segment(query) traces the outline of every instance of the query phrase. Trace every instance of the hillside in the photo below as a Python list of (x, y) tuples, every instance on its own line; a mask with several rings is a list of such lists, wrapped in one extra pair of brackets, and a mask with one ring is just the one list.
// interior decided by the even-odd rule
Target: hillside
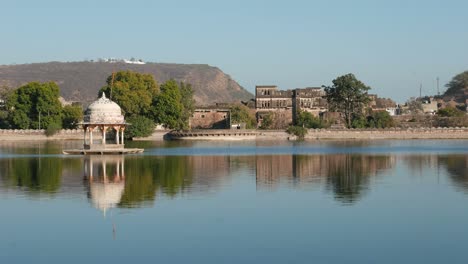
[(181, 64), (149, 63), (141, 65), (136, 64), (99, 62), (50, 62), (46, 63), (41, 63), (14, 65), (0, 65), (0, 87), (14, 88), (31, 81), (37, 81), (41, 82), (54, 81), (61, 87), (61, 94), (66, 100), (86, 102), (94, 100), (97, 96), (98, 91), (105, 83), (106, 78), (114, 72), (125, 70), (130, 70), (142, 73), (147, 73), (152, 74), (159, 83), (164, 82), (169, 79), (191, 83), (195, 92), (194, 97), (198, 105), (206, 105), (218, 102), (231, 102), (250, 99), (254, 96), (246, 90), (219, 69), (208, 65), (194, 64)]

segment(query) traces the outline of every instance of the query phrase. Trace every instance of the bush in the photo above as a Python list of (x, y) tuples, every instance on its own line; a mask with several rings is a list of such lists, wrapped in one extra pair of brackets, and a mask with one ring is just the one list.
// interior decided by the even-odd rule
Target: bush
[(52, 136), (58, 133), (62, 128), (61, 124), (55, 123), (49, 123), (45, 131), (45, 135), (48, 137)]
[(150, 136), (153, 132), (155, 128), (155, 124), (154, 124), (153, 120), (150, 119), (143, 116), (133, 116), (129, 118), (128, 117), (127, 122), (131, 124), (127, 127), (125, 135), (126, 138), (129, 139), (136, 137), (145, 137)]
[(442, 109), (440, 109), (437, 111), (437, 115), (443, 117), (461, 117), (465, 115), (465, 112), (462, 111), (454, 107), (451, 107), (449, 106)]
[(296, 125), (301, 127), (317, 129), (318, 128), (323, 128), (327, 126), (320, 118), (313, 115), (310, 112), (302, 111), (297, 115)]
[(305, 136), (308, 132), (308, 130), (306, 128), (298, 126), (291, 126), (287, 128), (287, 133), (294, 135), (298, 137), (298, 139), (303, 140)]

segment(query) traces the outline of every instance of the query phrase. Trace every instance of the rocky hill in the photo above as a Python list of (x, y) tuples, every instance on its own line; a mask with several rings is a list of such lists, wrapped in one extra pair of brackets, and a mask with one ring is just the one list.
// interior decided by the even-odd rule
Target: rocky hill
[(41, 82), (52, 81), (56, 82), (61, 88), (61, 95), (67, 100), (73, 101), (88, 102), (94, 100), (97, 96), (98, 90), (105, 85), (106, 78), (114, 72), (125, 70), (130, 70), (142, 73), (147, 73), (152, 74), (159, 83), (164, 82), (169, 79), (191, 83), (195, 92), (194, 97), (198, 105), (207, 105), (219, 102), (233, 102), (241, 100), (248, 100), (254, 96), (242, 87), (219, 69), (208, 65), (192, 64), (147, 63), (142, 65), (119, 62), (114, 63), (104, 62), (50, 62), (46, 63), (41, 63), (14, 65), (0, 65), (0, 87), (14, 88), (26, 83), (33, 81), (37, 81)]

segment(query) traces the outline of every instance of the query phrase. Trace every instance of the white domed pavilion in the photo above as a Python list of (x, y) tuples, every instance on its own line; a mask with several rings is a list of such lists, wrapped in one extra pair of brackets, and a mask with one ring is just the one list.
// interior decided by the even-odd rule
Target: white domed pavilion
[[(103, 92), (101, 98), (91, 103), (86, 110), (83, 122), (81, 124), (84, 130), (83, 149), (68, 150), (62, 151), (66, 154), (111, 154), (115, 153), (119, 154), (128, 153), (139, 153), (143, 151), (143, 149), (124, 149), (124, 132), (127, 125), (130, 125), (125, 122), (120, 106), (105, 96)], [(114, 129), (115, 133), (115, 138), (114, 142), (108, 142), (106, 136), (107, 132)], [(100, 131), (101, 137), (97, 143), (93, 137), (93, 132)]]

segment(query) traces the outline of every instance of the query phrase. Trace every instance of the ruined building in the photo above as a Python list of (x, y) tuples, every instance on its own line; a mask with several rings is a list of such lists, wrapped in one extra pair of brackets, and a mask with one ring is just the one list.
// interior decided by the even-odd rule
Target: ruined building
[(325, 97), (326, 95), (324, 89), (317, 87), (298, 88), (293, 90), (278, 90), (277, 86), (256, 86), (256, 92), (255, 90), (256, 100), (255, 106), (256, 108), (258, 125), (260, 126), (264, 116), (270, 113), (274, 114), (276, 118), (281, 123), (273, 125), (277, 128), (283, 128), (294, 122), (297, 115), (300, 111), (307, 111), (318, 117), (322, 113), (327, 111), (327, 101)]

